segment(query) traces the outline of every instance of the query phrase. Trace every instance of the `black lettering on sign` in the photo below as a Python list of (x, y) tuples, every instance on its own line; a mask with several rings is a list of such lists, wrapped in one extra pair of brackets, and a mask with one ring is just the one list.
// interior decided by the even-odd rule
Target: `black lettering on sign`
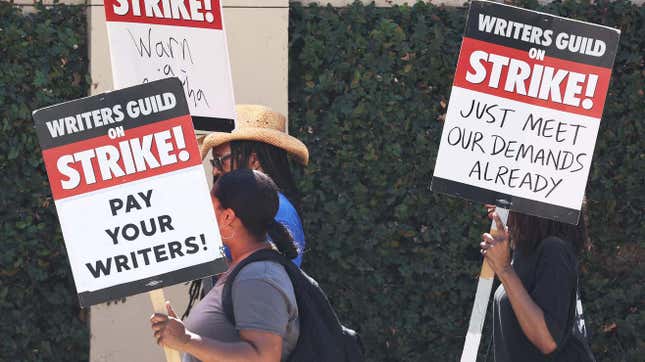
[(141, 266), (146, 266), (155, 263), (160, 263), (181, 257), (185, 257), (199, 252), (207, 250), (205, 234), (198, 235), (202, 245), (196, 242), (197, 237), (193, 236), (186, 237), (182, 242), (174, 240), (166, 243), (144, 248), (124, 254), (116, 255), (84, 264), (94, 278), (98, 278), (137, 269)]
[(157, 231), (164, 233), (175, 229), (172, 225), (172, 218), (168, 215), (160, 215), (155, 218), (151, 218), (142, 220), (137, 223), (129, 223), (123, 226), (117, 226), (111, 229), (106, 229), (105, 231), (115, 245), (119, 243), (120, 239), (122, 238), (128, 241), (134, 241), (142, 234), (146, 236), (151, 236), (155, 235)]

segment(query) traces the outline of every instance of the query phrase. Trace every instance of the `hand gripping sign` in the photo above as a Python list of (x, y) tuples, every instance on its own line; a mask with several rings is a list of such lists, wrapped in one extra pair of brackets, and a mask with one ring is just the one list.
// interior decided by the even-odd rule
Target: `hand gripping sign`
[[(432, 190), (498, 206), (498, 212), (505, 222), (508, 209), (528, 214), (573, 224), (578, 222), (594, 148), (619, 38), (619, 30), (486, 1), (473, 1), (470, 6), (465, 32), (461, 48), (432, 182)], [(475, 361), (494, 275), (491, 268), (483, 263), (461, 361)]]
[(215, 274), (226, 269), (219, 250), (221, 242), (204, 172), (182, 86), (176, 77), (39, 109), (33, 116), (61, 226), (80, 303), (83, 307)]
[(178, 77), (182, 84), (195, 127), (199, 130), (211, 131), (232, 125), (235, 114), (233, 90), (226, 37), (222, 16), (221, 4), (219, 0), (105, 0), (105, 7), (114, 85), (116, 89), (170, 77)]

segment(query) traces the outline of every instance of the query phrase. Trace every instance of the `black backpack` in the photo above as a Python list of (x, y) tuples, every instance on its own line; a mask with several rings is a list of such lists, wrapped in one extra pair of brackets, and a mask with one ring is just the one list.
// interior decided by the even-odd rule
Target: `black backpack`
[(571, 362), (597, 362), (589, 345), (588, 335), (585, 324), (584, 317), (582, 313), (582, 305), (579, 294), (579, 283), (577, 280), (576, 291), (572, 297), (572, 301), (570, 305), (570, 317), (565, 330), (569, 333), (564, 337), (564, 341), (552, 355), (552, 360)]
[(222, 303), (224, 312), (229, 322), (235, 325), (232, 298), (232, 285), (235, 278), (241, 269), (248, 264), (257, 261), (273, 261), (281, 264), (285, 269), (292, 283), (297, 303), (300, 326), (300, 334), (296, 345), (286, 361), (293, 362), (311, 362), (315, 361), (326, 362), (364, 362), (364, 350), (360, 338), (356, 332), (343, 326), (318, 283), (302, 271), (288, 259), (275, 250), (264, 249), (254, 253), (237, 264), (227, 277), (222, 293)]

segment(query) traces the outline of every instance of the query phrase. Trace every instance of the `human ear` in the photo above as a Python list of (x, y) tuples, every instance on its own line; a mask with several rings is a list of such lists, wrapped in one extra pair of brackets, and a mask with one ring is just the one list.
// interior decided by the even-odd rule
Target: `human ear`
[(254, 170), (262, 170), (261, 164), (257, 155), (257, 153), (253, 152), (250, 155), (248, 163), (248, 168)]
[(231, 226), (236, 217), (234, 210), (233, 210), (229, 208), (224, 210), (221, 215), (222, 217), (223, 224), (227, 226)]

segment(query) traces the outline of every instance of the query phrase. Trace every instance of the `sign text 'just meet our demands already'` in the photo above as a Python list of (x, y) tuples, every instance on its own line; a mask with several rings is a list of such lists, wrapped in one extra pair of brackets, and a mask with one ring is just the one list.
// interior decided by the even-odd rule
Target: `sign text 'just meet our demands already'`
[(609, 83), (620, 33), (615, 29), (486, 1), (473, 1), (471, 4), (448, 107), (432, 183), (433, 190), (485, 203), (496, 204), (524, 213), (571, 223), (577, 223)]

